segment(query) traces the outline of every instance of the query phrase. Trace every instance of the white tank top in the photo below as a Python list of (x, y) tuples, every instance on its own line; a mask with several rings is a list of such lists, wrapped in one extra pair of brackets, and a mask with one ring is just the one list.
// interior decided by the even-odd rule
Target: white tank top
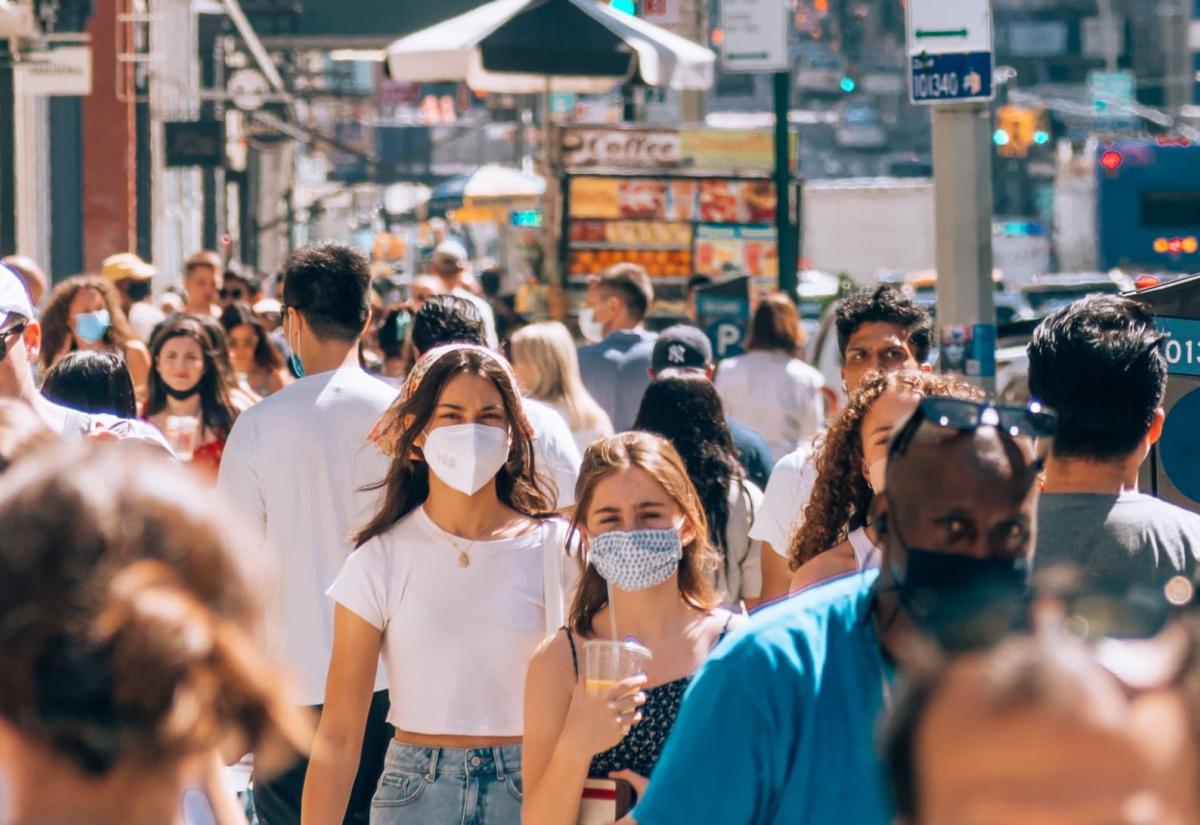
[(879, 550), (868, 537), (864, 528), (859, 528), (849, 533), (847, 538), (854, 552), (858, 570), (872, 569), (880, 566), (880, 554)]

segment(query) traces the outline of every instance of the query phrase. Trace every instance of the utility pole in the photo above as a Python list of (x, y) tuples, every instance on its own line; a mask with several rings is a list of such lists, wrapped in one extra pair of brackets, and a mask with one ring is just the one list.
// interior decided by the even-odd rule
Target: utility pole
[(988, 102), (994, 98), (994, 60), (990, 0), (909, 0), (907, 7), (907, 42), (911, 102), (931, 106), (935, 203), (937, 324), (939, 333), (941, 370), (959, 374), (987, 391), (995, 390), (995, 355), (996, 335), (992, 269), (992, 121)]
[(798, 300), (797, 245), (791, 211), (791, 174), (789, 124), (788, 119), (791, 91), (791, 75), (789, 71), (773, 73), (773, 90), (775, 121), (774, 134), (774, 174), (776, 197), (776, 227), (779, 273), (779, 289), (793, 301)]
[(0, 37), (0, 256), (16, 253), (16, 170), (14, 124), (15, 102), (13, 55), (8, 39)]
[[(994, 361), (994, 287), (992, 279), (991, 225), (992, 221), (991, 120), (988, 105), (979, 103), (937, 106), (932, 112), (937, 284), (937, 321), (943, 337), (943, 357), (948, 333), (955, 329), (971, 332), (970, 342), (991, 330)], [(989, 392), (995, 390), (994, 363), (991, 375), (967, 376), (971, 381)]]

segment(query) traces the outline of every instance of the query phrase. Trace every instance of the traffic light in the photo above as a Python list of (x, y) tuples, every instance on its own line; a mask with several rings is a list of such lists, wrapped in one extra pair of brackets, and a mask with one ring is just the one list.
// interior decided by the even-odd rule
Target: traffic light
[(843, 92), (848, 94), (854, 92), (857, 87), (857, 83), (853, 77), (847, 75), (842, 77), (839, 83), (839, 87)]
[(1039, 146), (1047, 144), (1050, 139), (1050, 135), (1044, 124), (1045, 117), (1043, 110), (1013, 105), (1006, 105), (998, 108), (996, 114), (996, 128), (993, 134), (993, 141), (1000, 156), (1008, 158), (1025, 158), (1031, 146), (1035, 145)]
[(636, 14), (636, 0), (611, 0), (611, 7), (616, 10), (632, 15)]

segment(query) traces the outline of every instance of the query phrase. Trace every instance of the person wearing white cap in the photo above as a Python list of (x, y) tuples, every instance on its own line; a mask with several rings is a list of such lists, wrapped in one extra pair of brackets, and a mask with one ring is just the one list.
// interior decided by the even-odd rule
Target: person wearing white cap
[(101, 263), (101, 276), (114, 285), (121, 297), (122, 308), (125, 312), (131, 328), (137, 337), (147, 343), (155, 327), (165, 319), (165, 313), (151, 302), (151, 281), (157, 273), (156, 268), (133, 253), (126, 252), (111, 255)]
[(171, 449), (156, 428), (143, 422), (106, 415), (85, 413), (62, 406), (47, 399), (39, 392), (34, 378), (33, 365), (40, 355), (42, 339), (40, 324), (36, 319), (29, 294), (22, 279), (8, 266), (0, 264), (0, 398), (10, 398), (28, 404), (49, 429), (69, 440), (92, 438), (123, 440), (131, 438), (152, 443), (171, 453)]
[(431, 262), (431, 267), (441, 280), (449, 293), (462, 297), (470, 301), (476, 306), (483, 317), (488, 345), (494, 349), (498, 348), (499, 344), (493, 309), (488, 303), (463, 285), (469, 254), (460, 242), (448, 239), (441, 242), (434, 251)]

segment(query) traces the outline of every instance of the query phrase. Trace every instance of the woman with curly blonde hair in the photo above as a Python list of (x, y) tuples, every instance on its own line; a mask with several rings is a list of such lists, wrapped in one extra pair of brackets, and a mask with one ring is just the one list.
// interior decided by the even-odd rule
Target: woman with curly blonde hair
[(801, 525), (791, 537), (789, 556), (793, 576), (790, 589), (793, 593), (832, 578), (879, 564), (874, 531), (866, 522), (872, 498), (883, 490), (888, 443), (894, 431), (914, 412), (921, 398), (928, 396), (981, 400), (984, 393), (952, 376), (912, 371), (870, 374), (849, 398), (847, 406), (826, 433), (814, 462), (819, 475)]
[(139, 400), (145, 400), (151, 360), (148, 348), (134, 334), (121, 307), (119, 292), (109, 282), (97, 276), (77, 276), (59, 283), (50, 294), (46, 307), (39, 319), (42, 331), (41, 364), (43, 371), (48, 370), (69, 353), (80, 350), (108, 352), (124, 357)]

